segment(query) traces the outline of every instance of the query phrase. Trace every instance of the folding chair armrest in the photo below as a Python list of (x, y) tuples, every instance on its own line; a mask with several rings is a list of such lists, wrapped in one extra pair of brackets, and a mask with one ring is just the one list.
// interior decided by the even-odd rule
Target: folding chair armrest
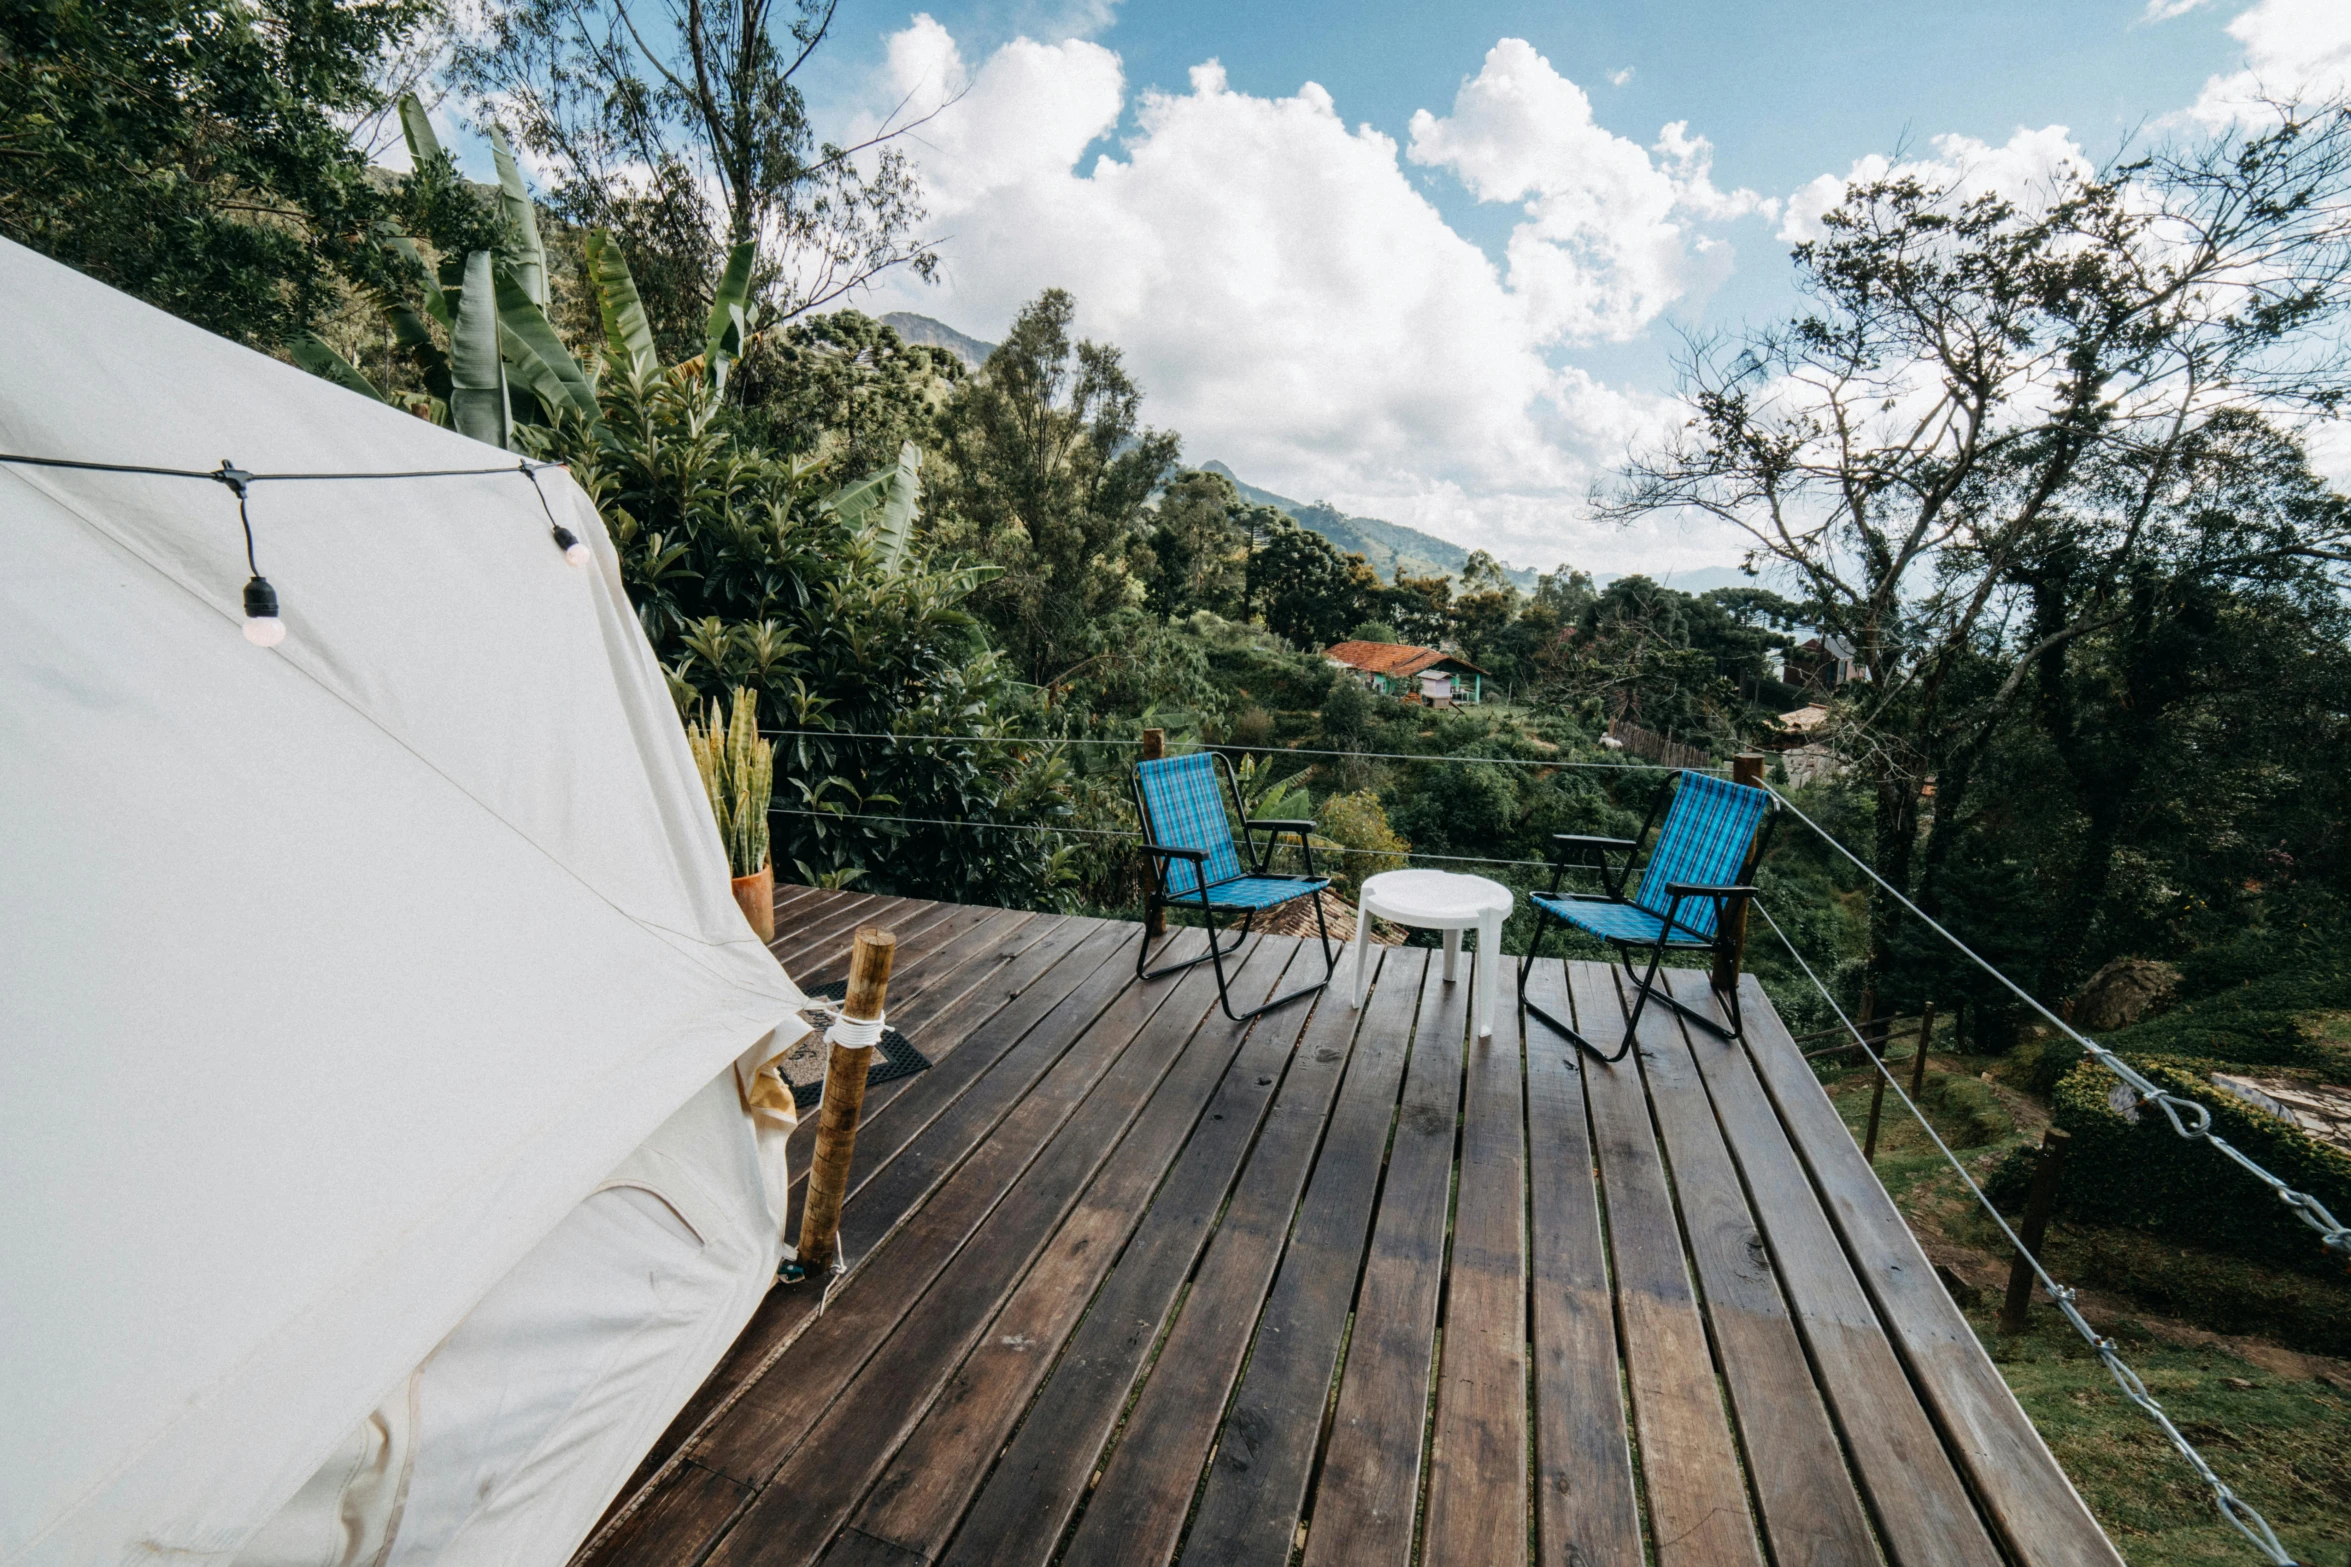
[[(1718, 930), (1727, 905), (1737, 900), (1754, 896), (1758, 888), (1748, 884), (1725, 884), (1669, 883), (1665, 889), (1669, 900), (1661, 940), (1677, 925), (1680, 904), (1685, 900), (1699, 898), (1711, 901), (1715, 905)], [(1693, 937), (1700, 934), (1689, 927), (1683, 926)]]
[(1707, 896), (1719, 899), (1737, 896), (1751, 896), (1757, 894), (1758, 888), (1749, 884), (1721, 884), (1669, 883), (1665, 889), (1669, 896)]
[(1176, 846), (1161, 845), (1147, 841), (1143, 844), (1144, 852), (1158, 856), (1183, 859), (1198, 864), (1204, 863), (1209, 857), (1206, 851)]
[[(1287, 833), (1294, 835), (1299, 843), (1309, 877), (1315, 873), (1310, 835), (1316, 829), (1316, 823), (1310, 819), (1243, 819), (1242, 825), (1258, 874), (1267, 874), (1272, 862), (1271, 857), (1281, 835)], [(1264, 851), (1260, 853), (1254, 833), (1264, 829), (1270, 835)]]
[[(1601, 836), (1554, 833), (1551, 860), (1553, 874), (1550, 892), (1557, 893), (1561, 878), (1568, 869), (1594, 869), (1600, 874), (1603, 886), (1611, 898), (1622, 898), (1622, 885), (1638, 840)], [(1607, 859), (1611, 850), (1623, 851), (1625, 858), (1624, 864), (1612, 870)], [(1570, 858), (1582, 854), (1581, 860)]]
[(1569, 848), (1622, 849), (1630, 850), (1636, 847), (1637, 840), (1613, 837), (1556, 833), (1551, 835), (1555, 844), (1562, 850)]

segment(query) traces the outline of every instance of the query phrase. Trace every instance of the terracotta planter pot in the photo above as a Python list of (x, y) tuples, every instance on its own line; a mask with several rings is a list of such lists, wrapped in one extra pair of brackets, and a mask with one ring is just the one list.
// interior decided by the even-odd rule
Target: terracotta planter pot
[(731, 878), (731, 886), (734, 897), (749, 923), (762, 942), (772, 942), (775, 934), (774, 903), (774, 870), (771, 862), (752, 875)]

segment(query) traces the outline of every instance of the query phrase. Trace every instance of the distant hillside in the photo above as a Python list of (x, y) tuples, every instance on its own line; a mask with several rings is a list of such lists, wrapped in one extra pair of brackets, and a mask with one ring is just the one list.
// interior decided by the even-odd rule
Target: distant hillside
[(976, 339), (932, 318), (911, 312), (892, 312), (879, 317), (880, 321), (894, 329), (905, 342), (944, 349), (954, 354), (971, 368), (978, 369), (998, 345)]
[[(1458, 577), (1467, 563), (1468, 549), (1417, 529), (1375, 518), (1348, 515), (1325, 503), (1303, 503), (1245, 482), (1223, 462), (1211, 460), (1201, 467), (1226, 476), (1247, 502), (1275, 507), (1330, 540), (1342, 553), (1360, 553), (1383, 577), (1445, 575)], [(907, 342), (945, 349), (976, 370), (998, 345), (969, 336), (934, 318), (899, 310), (879, 317)], [(1669, 585), (1692, 594), (1749, 582), (1735, 568), (1717, 567), (1657, 575)], [(1504, 565), (1507, 576), (1522, 591), (1533, 592), (1537, 582), (1537, 569)], [(1595, 580), (1603, 586), (1621, 574), (1600, 573)]]
[[(1212, 460), (1201, 466), (1229, 478), (1246, 501), (1283, 510), (1307, 527), (1323, 535), (1344, 553), (1361, 553), (1383, 577), (1393, 580), (1399, 571), (1413, 576), (1460, 575), (1470, 552), (1459, 545), (1415, 529), (1374, 518), (1348, 516), (1325, 503), (1305, 504), (1244, 482), (1224, 463)], [(1526, 592), (1534, 590), (1538, 573), (1533, 569), (1505, 567), (1512, 582)]]

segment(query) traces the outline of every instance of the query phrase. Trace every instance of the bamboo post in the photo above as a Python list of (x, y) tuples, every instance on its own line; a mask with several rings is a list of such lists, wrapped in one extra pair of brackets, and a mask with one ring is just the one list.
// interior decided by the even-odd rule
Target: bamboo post
[[(838, 1231), (873, 1048), (835, 1042), (831, 1045), (814, 1149), (807, 1185), (796, 1271), (803, 1278), (830, 1272), (838, 1251)], [(894, 931), (865, 926), (856, 931), (842, 1016), (846, 1022), (872, 1022), (881, 1018), (895, 951)]]
[[(1719, 993), (1728, 995), (1735, 991), (1742, 965), (1747, 929), (1748, 906), (1746, 900), (1739, 900), (1728, 912), (1727, 948), (1716, 956), (1711, 986)], [(1762, 787), (1766, 760), (1761, 753), (1749, 751), (1733, 756), (1732, 765), (1732, 782), (1751, 787)], [(1741, 867), (1740, 882), (1752, 885), (1762, 834), (1758, 832)]]
[[(1165, 935), (1165, 918), (1163, 906), (1147, 898), (1146, 942), (1156, 942)], [(1157, 760), (1164, 758), (1164, 730), (1157, 728), (1147, 728), (1142, 731), (1142, 759), (1146, 761)], [(1158, 875), (1161, 868), (1156, 862), (1146, 863), (1145, 874), (1147, 878)]]
[(2053, 1126), (2045, 1132), (2029, 1193), (2021, 1233), (2022, 1249), (2014, 1257), (1999, 1326), (2003, 1334), (2017, 1334), (2025, 1329), (2034, 1273), (2028, 1256), (2039, 1256), (2070, 1138), (2068, 1133)]

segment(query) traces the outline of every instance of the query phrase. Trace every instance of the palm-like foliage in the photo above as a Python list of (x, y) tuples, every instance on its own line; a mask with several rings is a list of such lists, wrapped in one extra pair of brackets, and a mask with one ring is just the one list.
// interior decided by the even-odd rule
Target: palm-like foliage
[(811, 881), (861, 867), (877, 886), (957, 888), (973, 899), (1034, 906), (1067, 878), (1071, 858), (1033, 828), (1071, 820), (1073, 788), (1064, 763), (1016, 740), (1034, 705), (964, 606), (985, 568), (935, 566), (919, 548), (906, 548), (896, 569), (884, 569), (884, 530), (820, 491), (821, 462), (780, 460), (736, 442), (721, 423), (719, 392), (704, 378), (678, 378), (611, 347), (599, 375), (600, 419), (559, 418), (544, 443), (599, 503), (639, 616), (682, 706), (698, 707), (742, 687), (754, 691), (777, 732), (774, 862)]

